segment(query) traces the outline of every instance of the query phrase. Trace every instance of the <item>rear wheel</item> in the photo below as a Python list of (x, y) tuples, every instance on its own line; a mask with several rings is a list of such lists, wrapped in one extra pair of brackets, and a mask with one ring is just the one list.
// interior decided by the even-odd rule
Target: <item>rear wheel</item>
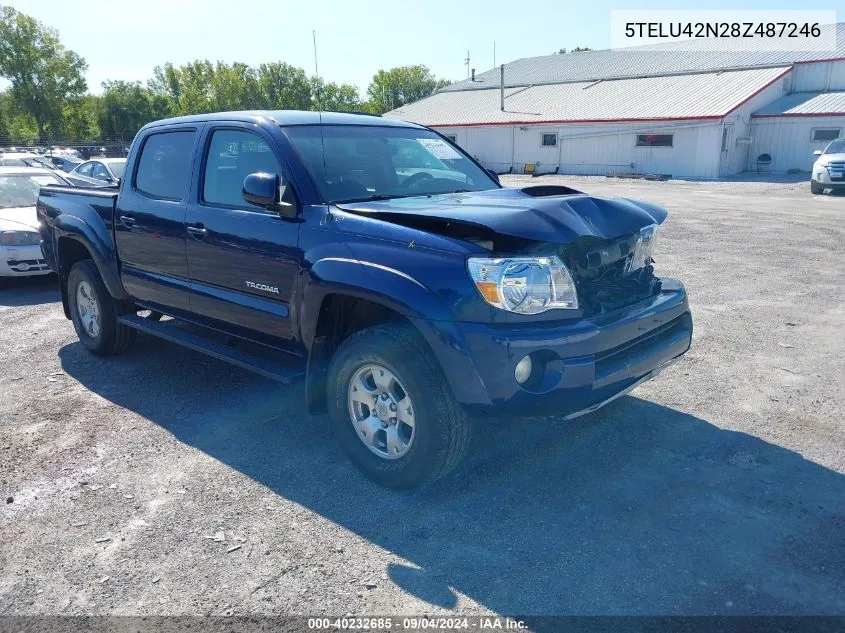
[(471, 423), (467, 414), (454, 399), (436, 360), (423, 340), (410, 327), (380, 325), (357, 332), (342, 343), (332, 359), (328, 379), (328, 404), (335, 435), (352, 462), (368, 477), (379, 484), (396, 488), (408, 488), (442, 477), (454, 469), (466, 452), (469, 442)]
[(93, 261), (89, 260), (82, 260), (75, 263), (68, 274), (67, 285), (67, 295), (72, 321), (79, 340), (86, 349), (96, 355), (112, 355), (121, 353), (127, 350), (135, 340), (137, 331), (121, 324), (117, 320), (120, 312), (118, 304), (108, 292)]
[(819, 183), (811, 179), (810, 185), (810, 189), (812, 194), (822, 194), (825, 188)]

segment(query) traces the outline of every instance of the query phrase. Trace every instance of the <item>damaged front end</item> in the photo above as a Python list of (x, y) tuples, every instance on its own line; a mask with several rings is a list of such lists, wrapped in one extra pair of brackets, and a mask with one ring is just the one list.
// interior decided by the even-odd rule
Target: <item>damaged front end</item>
[[(664, 210), (647, 203), (593, 197), (565, 187), (536, 186), (519, 189), (506, 189), (342, 206), (345, 210), (472, 243), (488, 251), (490, 255), (469, 260), (470, 274), (483, 297), (491, 305), (513, 312), (533, 314), (560, 307), (573, 307), (571, 301), (555, 299), (555, 269), (559, 285), (572, 284), (577, 294), (576, 304), (585, 315), (603, 314), (643, 300), (660, 292), (661, 282), (654, 274), (653, 254), (658, 226), (667, 215)], [(543, 275), (525, 259), (532, 257), (549, 271)], [(546, 300), (531, 290), (540, 288), (547, 283)], [(521, 296), (526, 303), (518, 304)]]

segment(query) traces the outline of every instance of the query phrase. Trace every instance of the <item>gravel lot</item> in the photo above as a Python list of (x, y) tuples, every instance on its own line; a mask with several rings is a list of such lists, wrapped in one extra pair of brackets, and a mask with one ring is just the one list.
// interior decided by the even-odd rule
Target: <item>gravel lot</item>
[(696, 329), (692, 351), (661, 376), (596, 414), (565, 423), (552, 418), (503, 420), (478, 427), (472, 455), (453, 476), (419, 491), (399, 493), (378, 488), (358, 474), (335, 446), (324, 419), (306, 415), (300, 388), (289, 389), (179, 347), (143, 335), (126, 356), (100, 360), (85, 353), (63, 315), (53, 280), (19, 280), (0, 293), (0, 614), (434, 614), (438, 613), (565, 614), (845, 614), (845, 196), (810, 196), (806, 182), (649, 182), (595, 178), (508, 178), (506, 184), (564, 182), (592, 193), (646, 199), (670, 208), (657, 251), (658, 273), (682, 278), (690, 294)]

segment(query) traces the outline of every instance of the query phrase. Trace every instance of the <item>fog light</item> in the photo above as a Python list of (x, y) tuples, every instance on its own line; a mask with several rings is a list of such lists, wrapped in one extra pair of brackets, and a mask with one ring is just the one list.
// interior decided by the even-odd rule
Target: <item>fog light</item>
[(519, 384), (523, 384), (530, 378), (532, 371), (532, 360), (529, 354), (520, 360), (515, 369), (515, 379)]

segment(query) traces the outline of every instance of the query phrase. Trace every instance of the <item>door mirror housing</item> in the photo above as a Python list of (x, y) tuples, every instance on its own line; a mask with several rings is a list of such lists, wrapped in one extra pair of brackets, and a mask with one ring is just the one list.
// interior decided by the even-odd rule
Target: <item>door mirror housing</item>
[(822, 150), (815, 150), (813, 153), (814, 156), (821, 156), (822, 154)]
[(297, 214), (295, 205), (288, 201), (289, 196), (285, 195), (286, 187), (281, 184), (280, 175), (263, 172), (257, 172), (248, 175), (244, 180), (242, 188), (242, 197), (247, 203), (277, 212), (283, 217), (292, 218)]
[(497, 184), (501, 184), (499, 178), (499, 177), (496, 171), (492, 169), (486, 169), (487, 172), (490, 176)]

